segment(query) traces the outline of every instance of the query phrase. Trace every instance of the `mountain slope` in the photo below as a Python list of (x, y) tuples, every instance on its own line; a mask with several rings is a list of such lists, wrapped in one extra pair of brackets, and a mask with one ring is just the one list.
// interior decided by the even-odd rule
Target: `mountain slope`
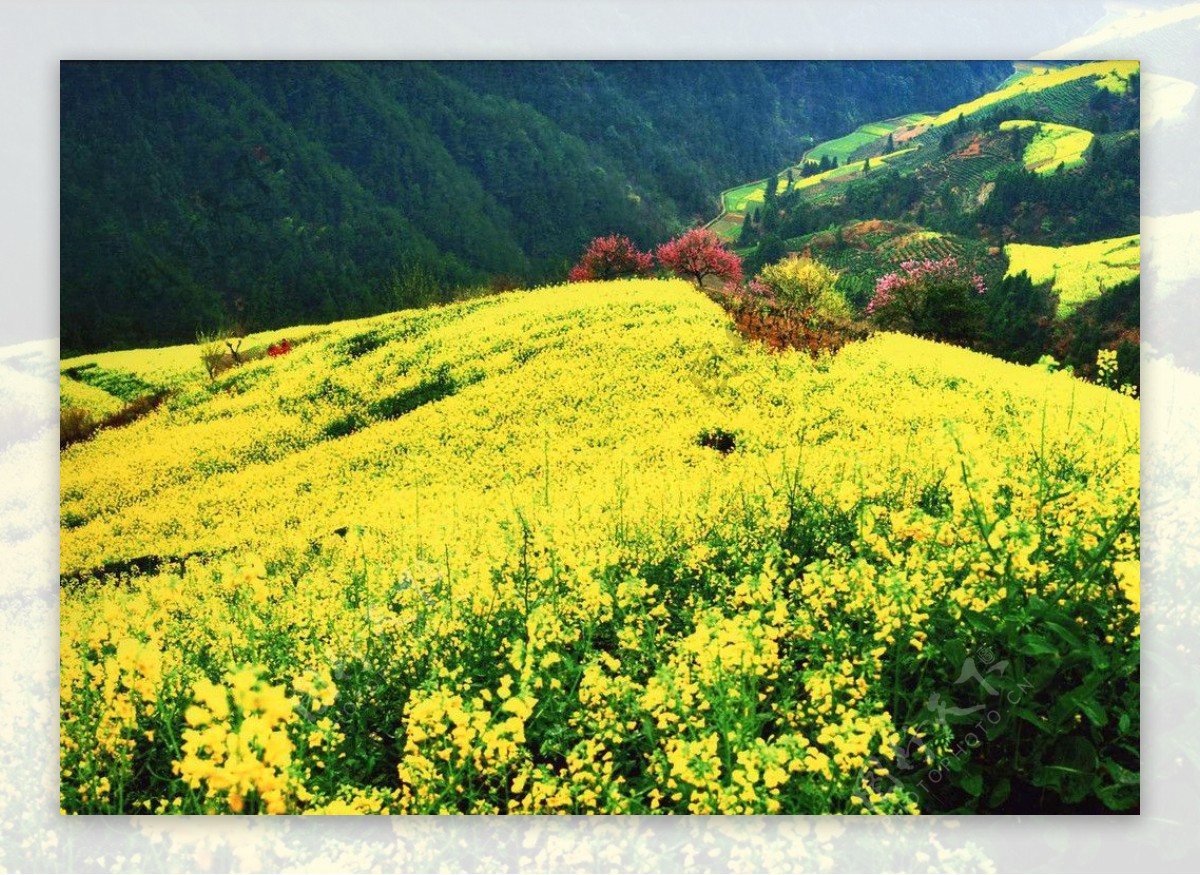
[(448, 299), (457, 289), (491, 283), (499, 287), (561, 279), (589, 238), (618, 231), (650, 246), (709, 210), (716, 190), (797, 155), (806, 137), (831, 136), (870, 117), (907, 110), (907, 100), (938, 89), (963, 100), (987, 89), (1004, 74), (1000, 63), (761, 64), (451, 63), (135, 63), (63, 63), (61, 70), (61, 280), (63, 345), (70, 351), (191, 341), (197, 330), (240, 321), (253, 329), (353, 317)]

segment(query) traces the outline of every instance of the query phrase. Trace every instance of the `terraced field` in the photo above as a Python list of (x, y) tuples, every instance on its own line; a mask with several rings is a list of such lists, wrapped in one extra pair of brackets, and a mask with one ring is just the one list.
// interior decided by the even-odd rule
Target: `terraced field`
[(991, 254), (987, 246), (978, 241), (955, 235), (942, 233), (911, 224), (874, 220), (848, 224), (844, 227), (840, 246), (834, 233), (825, 231), (790, 239), (786, 243), (790, 251), (810, 252), (822, 262), (841, 272), (837, 287), (854, 306), (862, 308), (868, 300), (878, 278), (908, 260), (938, 260), (952, 256), (984, 277), (989, 286), (1002, 276), (1005, 264), (998, 254)]
[[(766, 180), (759, 180), (725, 192), (723, 198), (725, 209), (731, 212), (744, 212), (748, 206), (752, 208), (754, 204), (762, 204), (765, 196)], [(787, 190), (787, 181), (785, 177), (778, 180), (776, 191), (781, 193)]]
[[(820, 174), (796, 181), (795, 188), (806, 191), (806, 199), (814, 203), (826, 203), (841, 196), (845, 189), (845, 183), (861, 178), (866, 163), (865, 159), (851, 162)], [(872, 169), (902, 163), (916, 154), (921, 147), (914, 146), (906, 149), (899, 149), (889, 154), (870, 157)]]
[[(937, 115), (931, 122), (933, 128), (956, 122), (959, 116), (969, 117), (984, 110), (997, 108), (1001, 105), (1074, 82), (1090, 94), (1094, 94), (1096, 88), (1102, 88), (1117, 93), (1125, 93), (1130, 77), (1140, 71), (1140, 64), (1136, 61), (1098, 61), (1059, 69), (1045, 68), (1032, 70), (1029, 74), (1018, 78), (1010, 84), (971, 101), (960, 104)], [(1065, 91), (1050, 99), (1058, 101), (1069, 100), (1071, 92)]]
[[(708, 226), (724, 240), (731, 241), (737, 238), (747, 212), (760, 208), (765, 200), (766, 180), (759, 180), (727, 191), (722, 194), (723, 213)], [(865, 159), (847, 163), (820, 174), (802, 178), (796, 175), (791, 188), (799, 190), (816, 189), (830, 183), (849, 180), (860, 176), (866, 163)], [(872, 167), (877, 167), (894, 162), (903, 157), (917, 152), (919, 147), (898, 149), (892, 153), (871, 157)], [(786, 172), (778, 178), (777, 193), (781, 194), (789, 190)]]
[(806, 155), (806, 159), (819, 162), (822, 158), (837, 159), (842, 164), (860, 157), (859, 153), (867, 146), (878, 143), (891, 134), (919, 126), (930, 121), (931, 116), (919, 112), (889, 120), (869, 123), (861, 126), (848, 135), (822, 143), (813, 149)]

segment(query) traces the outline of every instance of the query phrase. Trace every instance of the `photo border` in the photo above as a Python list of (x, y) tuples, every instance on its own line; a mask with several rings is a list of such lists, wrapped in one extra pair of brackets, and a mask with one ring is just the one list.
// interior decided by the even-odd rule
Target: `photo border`
[[(1198, 562), (1200, 378), (1175, 364), (1196, 334), (1200, 208), (1194, 164), (1174, 164), (1185, 142), (1195, 149), (1200, 100), (1193, 94), (1176, 111), (1159, 114), (1147, 87), (1143, 123), (1143, 317), (1143, 755), (1142, 816), (1116, 818), (597, 818), (245, 818), (61, 817), (57, 814), (57, 592), (58, 457), (53, 446), (53, 387), (29, 390), (45, 415), (17, 425), (0, 446), (0, 538), (7, 560), (0, 576), (0, 618), (9, 633), (0, 648), (0, 700), (15, 708), (0, 744), (0, 820), (6, 821), (0, 867), (49, 871), (264, 871), (301, 868), (321, 870), (596, 871), (872, 870), (1125, 871), (1186, 868), (1200, 857), (1200, 833), (1191, 824), (1200, 794), (1200, 684), (1196, 675), (1196, 608), (1189, 603)], [(0, 145), (0, 165), (9, 168), (0, 250), (9, 277), (0, 315), (0, 389), (57, 355), (58, 61), (88, 58), (797, 58), (1135, 58), (1143, 63), (1143, 75), (1200, 83), (1195, 40), (1200, 4), (1144, 4), (1152, 13), (1191, 23), (1191, 35), (1111, 30), (1126, 14), (1093, 2), (979, 4), (960, 2), (802, 4), (609, 0), (510, 4), (455, 0), (433, 3), (314, 2), (274, 3), (17, 1), (6, 10), (0, 101), (14, 133)], [(1080, 40), (1082, 31), (1109, 15), (1107, 39)], [(1065, 22), (1080, 29), (1055, 45), (1043, 44)], [(1054, 25), (1030, 27), (1029, 16), (1055, 15)]]

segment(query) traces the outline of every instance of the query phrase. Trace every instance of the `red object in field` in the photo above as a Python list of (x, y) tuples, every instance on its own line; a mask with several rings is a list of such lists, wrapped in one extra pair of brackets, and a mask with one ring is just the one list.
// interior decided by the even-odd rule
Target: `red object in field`
[(709, 277), (716, 277), (729, 282), (740, 283), (742, 276), (742, 263), (739, 256), (725, 248), (715, 233), (705, 228), (695, 228), (680, 237), (659, 246), (656, 252), (659, 261), (664, 267), (677, 275), (691, 279), (699, 286), (703, 286), (704, 280)]
[(582, 282), (613, 279), (621, 277), (639, 277), (648, 275), (653, 266), (653, 256), (649, 253), (640, 252), (626, 236), (613, 234), (607, 237), (595, 238), (588, 246), (580, 262), (569, 272), (568, 282)]
[(272, 357), (277, 357), (288, 353), (292, 350), (292, 346), (287, 339), (284, 339), (277, 344), (273, 344), (268, 347), (268, 354)]

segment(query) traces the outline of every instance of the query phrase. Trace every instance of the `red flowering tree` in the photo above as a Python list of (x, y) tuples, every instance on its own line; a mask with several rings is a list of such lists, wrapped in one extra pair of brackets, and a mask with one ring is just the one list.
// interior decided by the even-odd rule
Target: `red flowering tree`
[(968, 343), (979, 335), (982, 323), (982, 311), (978, 298), (987, 292), (983, 278), (951, 257), (939, 260), (905, 261), (896, 270), (877, 279), (873, 297), (866, 307), (866, 313), (882, 328), (955, 343)]
[(717, 277), (728, 282), (739, 283), (743, 276), (741, 259), (734, 253), (725, 248), (715, 233), (708, 229), (699, 228), (689, 231), (680, 237), (659, 246), (656, 253), (660, 263), (674, 274), (691, 279), (700, 287), (707, 277)]
[(622, 277), (636, 277), (648, 275), (653, 265), (653, 256), (649, 253), (640, 252), (627, 237), (620, 235), (592, 239), (579, 262), (570, 272), (567, 279), (571, 282), (580, 282), (612, 279)]

